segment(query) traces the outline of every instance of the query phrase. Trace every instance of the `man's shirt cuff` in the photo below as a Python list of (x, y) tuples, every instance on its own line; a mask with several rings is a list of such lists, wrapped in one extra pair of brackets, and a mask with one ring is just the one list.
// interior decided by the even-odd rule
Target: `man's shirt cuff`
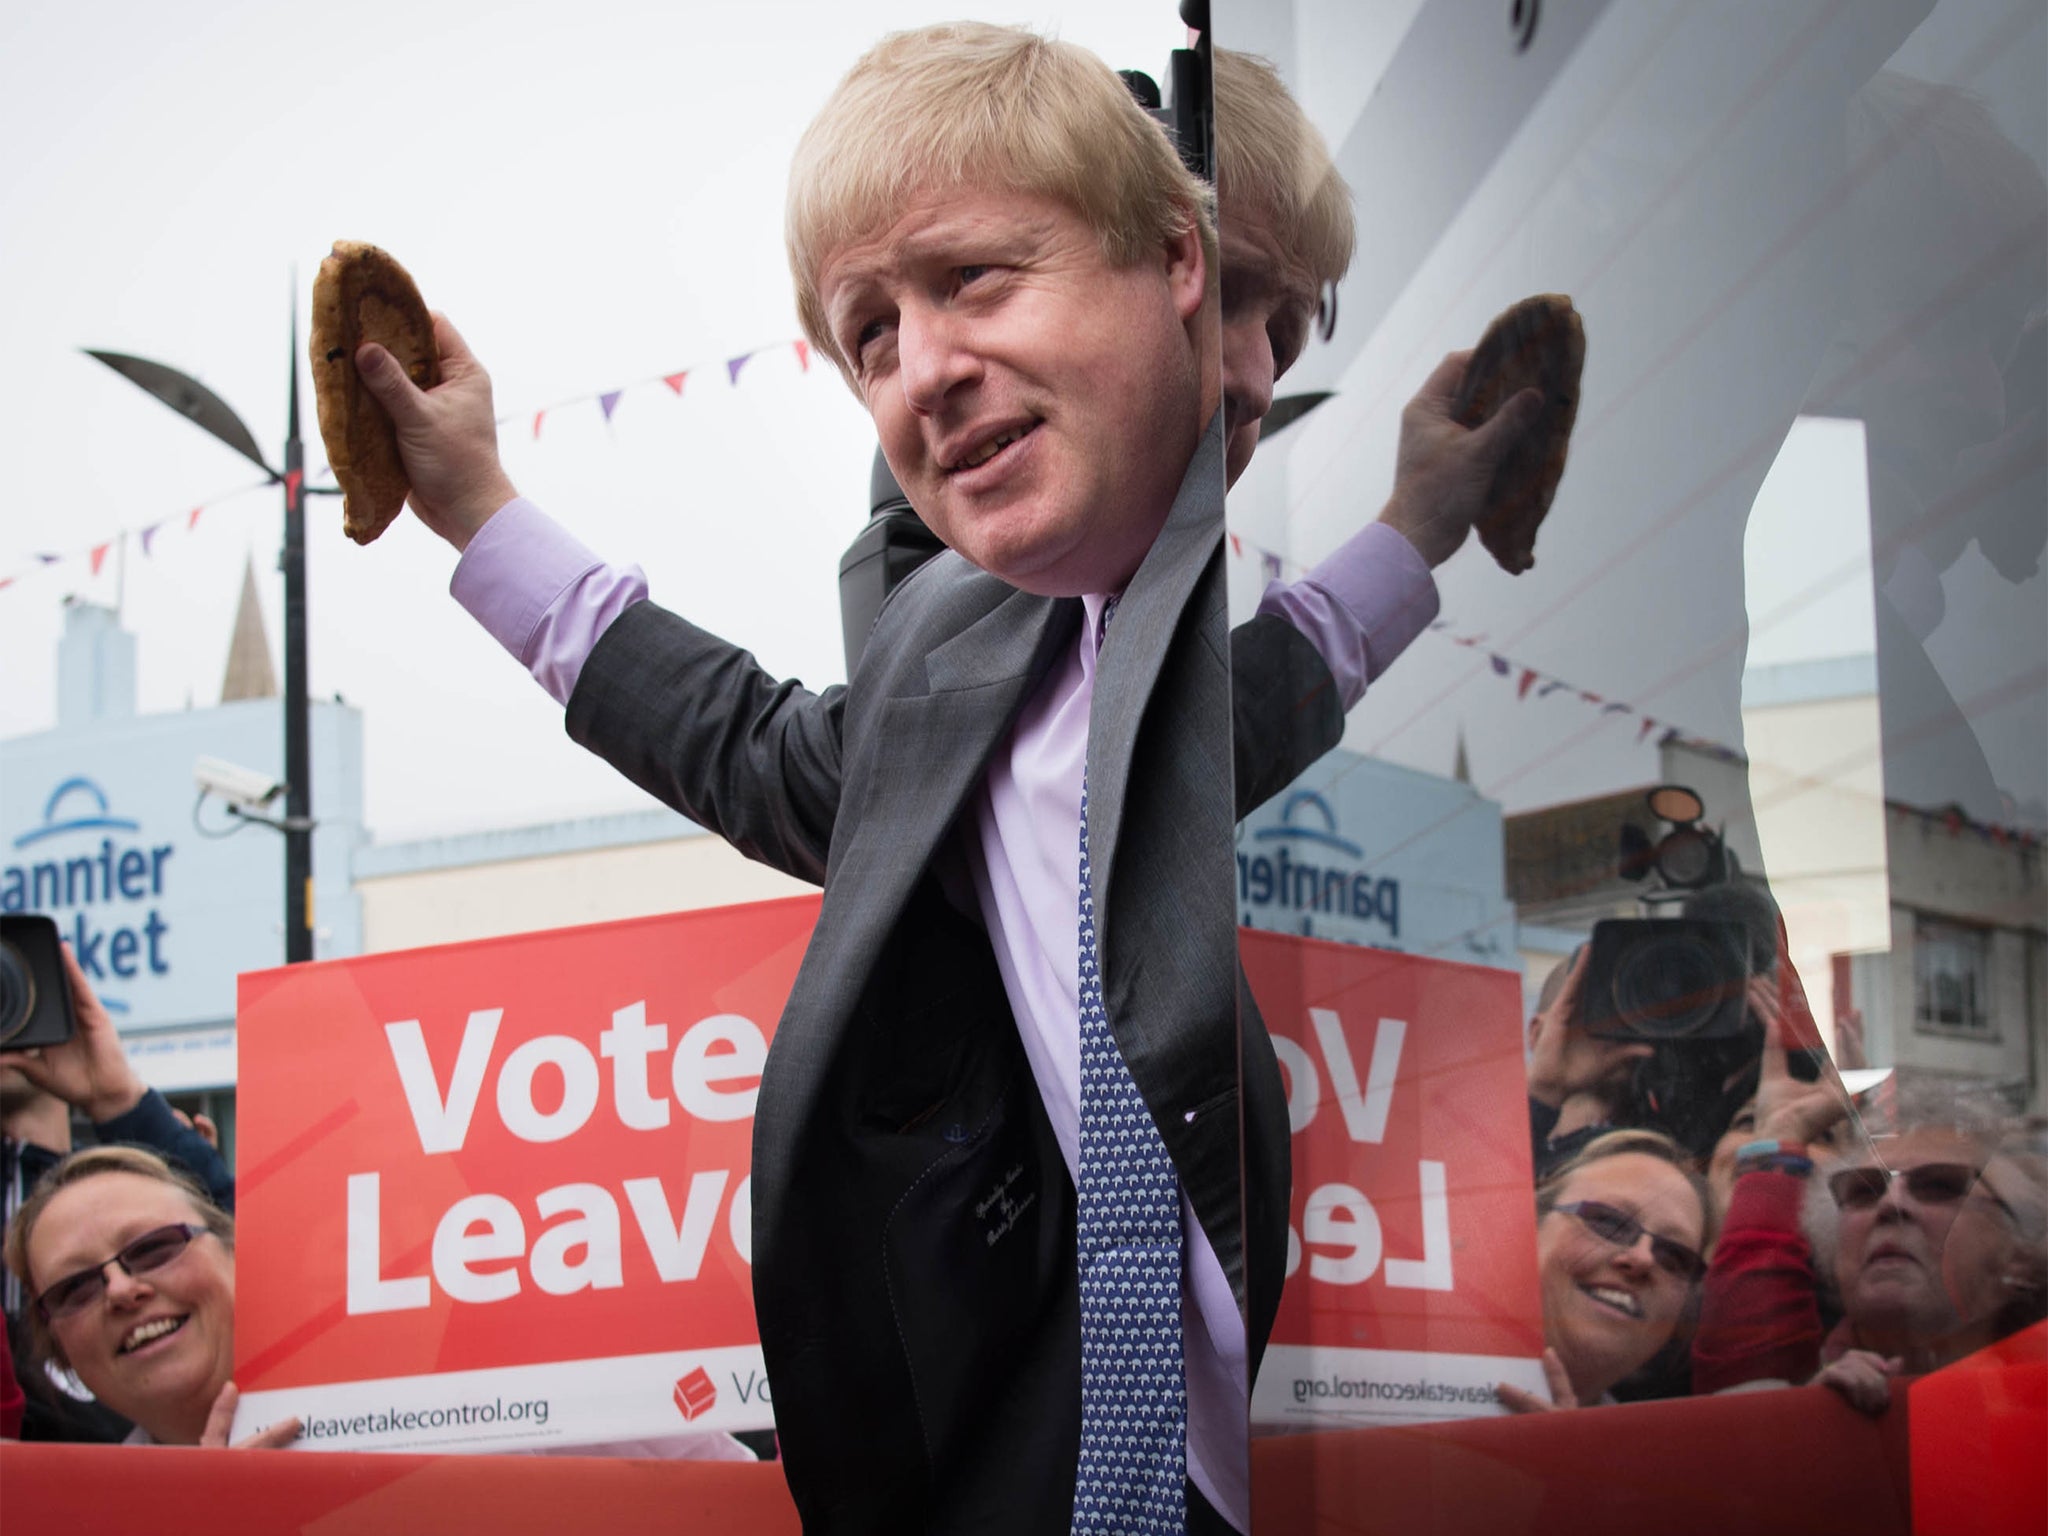
[(457, 565), (450, 584), (451, 595), (562, 704), (566, 705), (584, 664), (602, 634), (622, 611), (647, 597), (647, 584), (638, 566), (614, 567), (604, 562), (523, 496), (504, 505), (472, 538)]
[(1403, 535), (1380, 522), (1368, 524), (1298, 582), (1269, 584), (1258, 611), (1287, 619), (1315, 646), (1329, 668), (1347, 711), (1437, 616), (1440, 600), (1428, 565)]

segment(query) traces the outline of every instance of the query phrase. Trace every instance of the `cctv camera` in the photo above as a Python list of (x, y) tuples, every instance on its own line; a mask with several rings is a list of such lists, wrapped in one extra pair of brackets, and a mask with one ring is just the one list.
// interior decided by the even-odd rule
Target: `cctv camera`
[(287, 788), (283, 782), (267, 774), (213, 758), (199, 758), (195, 764), (195, 778), (202, 794), (214, 794), (235, 808), (259, 808), (276, 799)]

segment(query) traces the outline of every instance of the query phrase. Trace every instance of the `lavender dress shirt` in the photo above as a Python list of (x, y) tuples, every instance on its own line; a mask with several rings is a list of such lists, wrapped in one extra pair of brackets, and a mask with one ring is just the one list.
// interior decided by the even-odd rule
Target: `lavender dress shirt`
[[(1038, 1088), (1071, 1175), (1077, 1167), (1079, 1076), (1077, 905), (1079, 809), (1099, 632), (1107, 595), (1085, 596), (1085, 632), (1023, 709), (974, 798), (973, 834), (961, 837), (962, 854)], [(640, 569), (607, 565), (523, 497), (506, 504), (472, 539), (453, 574), (451, 594), (564, 706), (586, 660), (609, 623), (648, 592)], [(1348, 710), (1437, 614), (1437, 593), (1427, 565), (1401, 534), (1376, 522), (1368, 525), (1300, 582), (1269, 584), (1259, 609), (1292, 622), (1323, 656)], [(1220, 1264), (1184, 1196), (1183, 1346), (1188, 1393), (1188, 1474), (1212, 1506), (1241, 1531), (1250, 1530), (1246, 1329)]]

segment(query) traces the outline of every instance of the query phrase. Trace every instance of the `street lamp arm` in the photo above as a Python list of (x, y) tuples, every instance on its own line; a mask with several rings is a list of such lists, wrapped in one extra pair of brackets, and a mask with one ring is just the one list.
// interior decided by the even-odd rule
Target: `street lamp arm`
[(275, 482), (283, 477), (265, 461), (252, 433), (228, 404), (198, 381), (169, 366), (133, 356), (88, 348), (83, 350), (265, 470)]

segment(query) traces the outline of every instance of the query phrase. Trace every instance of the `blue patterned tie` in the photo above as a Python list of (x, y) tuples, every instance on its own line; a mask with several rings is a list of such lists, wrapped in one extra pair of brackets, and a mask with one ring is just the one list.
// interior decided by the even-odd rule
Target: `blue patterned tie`
[[(1072, 1525), (1074, 1536), (1183, 1532), (1186, 1416), (1181, 1327), (1181, 1242), (1178, 1183), (1168, 1152), (1111, 1033), (1103, 1000), (1088, 850), (1087, 785), (1084, 766), (1080, 823), (1079, 967), (1080, 1091), (1077, 1222), (1082, 1356), (1082, 1426)], [(1113, 601), (1103, 615), (1105, 637)]]

